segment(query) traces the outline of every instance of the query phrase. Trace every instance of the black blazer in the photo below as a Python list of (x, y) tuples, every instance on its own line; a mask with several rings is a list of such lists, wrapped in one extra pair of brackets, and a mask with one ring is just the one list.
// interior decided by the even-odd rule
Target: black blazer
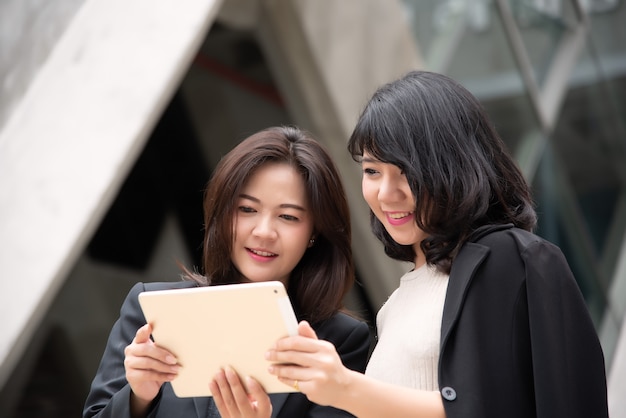
[(447, 418), (562, 418), (600, 418), (608, 416), (605, 368), (602, 350), (584, 299), (563, 255), (558, 247), (528, 232), (508, 226), (482, 228), (460, 251), (452, 266), (442, 320), (439, 383)]
[[(98, 370), (85, 403), (83, 417), (116, 418), (130, 417), (129, 405), (130, 387), (125, 379), (124, 358), (124, 348), (131, 343), (137, 330), (146, 323), (138, 301), (138, 294), (143, 291), (177, 288), (194, 287), (196, 283), (186, 282), (137, 283), (130, 291), (121, 308), (120, 317), (113, 326)], [(363, 373), (367, 361), (370, 345), (369, 327), (364, 323), (342, 313), (340, 313), (314, 327), (319, 338), (333, 342), (345, 366)], [(194, 417), (203, 418), (207, 416), (210, 397), (182, 398), (176, 397), (169, 383), (164, 383), (148, 417), (161, 418)], [(288, 418), (299, 417), (352, 417), (349, 413), (329, 407), (320, 406), (311, 402), (301, 393), (270, 394), (273, 407), (272, 417)]]

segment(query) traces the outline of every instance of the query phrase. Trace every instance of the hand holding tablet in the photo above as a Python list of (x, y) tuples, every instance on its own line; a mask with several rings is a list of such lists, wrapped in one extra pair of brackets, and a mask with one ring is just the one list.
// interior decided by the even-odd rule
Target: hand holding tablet
[(249, 283), (144, 292), (139, 295), (139, 301), (147, 321), (153, 328), (152, 335), (156, 344), (166, 349), (176, 356), (181, 367), (177, 378), (170, 382), (177, 397), (212, 396), (208, 383), (220, 369), (230, 365), (242, 378), (249, 376), (257, 380), (267, 393), (294, 392), (294, 388), (286, 385), (267, 372), (269, 363), (264, 357), (265, 352), (280, 338), (297, 334), (297, 320), (287, 293), (281, 281)]

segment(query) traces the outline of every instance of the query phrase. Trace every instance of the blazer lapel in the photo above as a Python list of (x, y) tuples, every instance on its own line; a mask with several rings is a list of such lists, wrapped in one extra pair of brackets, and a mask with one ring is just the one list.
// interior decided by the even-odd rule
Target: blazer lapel
[(441, 347), (443, 348), (451, 330), (458, 318), (468, 288), (477, 268), (482, 262), (489, 252), (489, 248), (483, 245), (467, 242), (457, 256), (452, 265), (445, 302), (442, 321), (441, 332)]

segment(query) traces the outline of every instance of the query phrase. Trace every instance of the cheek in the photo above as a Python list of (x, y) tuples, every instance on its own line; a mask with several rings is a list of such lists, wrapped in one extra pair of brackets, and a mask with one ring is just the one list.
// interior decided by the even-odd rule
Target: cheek
[(372, 183), (364, 179), (362, 182), (362, 194), (366, 202), (371, 206), (375, 205), (373, 204), (377, 201), (377, 197), (378, 195), (377, 190)]
[(233, 242), (238, 241), (245, 238), (245, 235), (249, 232), (247, 232), (250, 228), (249, 222), (246, 222), (245, 218), (243, 219), (238, 219), (236, 216), (233, 220), (232, 231), (232, 238)]
[(290, 231), (291, 233), (282, 236), (290, 238), (283, 240), (282, 244), (284, 260), (290, 264), (290, 269), (293, 269), (304, 255), (309, 246), (309, 241), (312, 234), (303, 234), (304, 231)]
[(314, 229), (312, 223), (305, 226), (300, 227), (297, 231), (293, 231), (289, 234), (292, 238), (291, 246), (301, 251), (303, 256), (303, 253), (308, 249), (310, 240), (313, 235)]

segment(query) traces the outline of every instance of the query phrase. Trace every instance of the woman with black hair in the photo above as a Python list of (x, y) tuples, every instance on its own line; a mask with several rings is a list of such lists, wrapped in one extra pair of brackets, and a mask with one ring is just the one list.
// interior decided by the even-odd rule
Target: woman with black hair
[(377, 317), (378, 340), (364, 375), (350, 371), (341, 365), (333, 347), (318, 338), (306, 322), (299, 325), (299, 336), (282, 339), (267, 354), (268, 359), (288, 364), (270, 368), (285, 383), (298, 381), (300, 389), (313, 401), (344, 409), (360, 417), (576, 418), (607, 417), (606, 381), (603, 353), (584, 300), (562, 252), (556, 246), (531, 233), (537, 222), (530, 189), (477, 99), (461, 85), (444, 75), (417, 70), (380, 88), (366, 105), (349, 140), (348, 149), (363, 169), (362, 192), (371, 210), (371, 222), (374, 234), (382, 241), (387, 256), (415, 264), (400, 280), (400, 284), (380, 310)]

